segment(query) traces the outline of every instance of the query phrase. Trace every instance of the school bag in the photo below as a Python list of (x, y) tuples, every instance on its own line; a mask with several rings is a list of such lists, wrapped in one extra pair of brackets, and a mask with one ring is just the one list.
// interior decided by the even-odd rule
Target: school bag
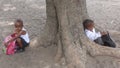
[(107, 35), (103, 35), (102, 38), (102, 40), (105, 46), (107, 46), (115, 48), (116, 46), (116, 45), (112, 39), (111, 38), (109, 34), (109, 32)]
[[(6, 48), (6, 54), (9, 55), (13, 55), (16, 51), (15, 47), (16, 49), (16, 41), (15, 40), (9, 43), (8, 44)], [(12, 37), (13, 39), (12, 35), (8, 36), (7, 36), (4, 41), (4, 43), (5, 43), (11, 39)]]

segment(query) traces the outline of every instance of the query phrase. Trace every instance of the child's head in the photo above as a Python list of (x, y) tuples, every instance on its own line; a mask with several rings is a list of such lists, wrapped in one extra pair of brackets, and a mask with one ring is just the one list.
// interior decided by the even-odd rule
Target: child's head
[(92, 30), (94, 27), (94, 21), (90, 20), (91, 19), (86, 19), (86, 21), (85, 19), (83, 23), (84, 29)]
[(21, 31), (23, 27), (23, 21), (20, 19), (16, 19), (18, 20), (15, 20), (14, 24), (15, 28), (17, 31)]

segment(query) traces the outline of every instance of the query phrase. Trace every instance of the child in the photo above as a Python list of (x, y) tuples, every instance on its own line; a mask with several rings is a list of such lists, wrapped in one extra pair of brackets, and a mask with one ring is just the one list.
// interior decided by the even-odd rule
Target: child
[(29, 45), (30, 42), (28, 34), (26, 30), (23, 25), (23, 21), (21, 19), (17, 19), (14, 23), (14, 25), (15, 29), (13, 34), (10, 36), (13, 36), (13, 38), (6, 42), (5, 45), (6, 46), (11, 42), (15, 40), (16, 40), (16, 43), (18, 47), (17, 50), (18, 52), (22, 52), (25, 51), (25, 47)]
[(85, 33), (88, 38), (93, 41), (101, 45), (112, 47), (113, 47), (117, 46), (115, 44), (110, 37), (108, 32), (96, 32), (94, 26), (94, 22), (92, 20), (88, 19), (86, 19), (83, 23)]

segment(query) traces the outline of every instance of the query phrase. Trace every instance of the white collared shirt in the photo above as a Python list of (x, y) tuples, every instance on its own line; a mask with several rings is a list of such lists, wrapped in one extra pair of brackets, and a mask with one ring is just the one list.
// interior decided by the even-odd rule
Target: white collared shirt
[(94, 27), (92, 31), (91, 31), (87, 29), (85, 29), (85, 33), (88, 38), (93, 41), (98, 38), (101, 37), (101, 33), (100, 32), (96, 32)]
[[(28, 44), (30, 41), (29, 36), (27, 32), (26, 33), (25, 35), (22, 35), (19, 37), (23, 38)], [(26, 30), (23, 26), (22, 30), (26, 31)]]

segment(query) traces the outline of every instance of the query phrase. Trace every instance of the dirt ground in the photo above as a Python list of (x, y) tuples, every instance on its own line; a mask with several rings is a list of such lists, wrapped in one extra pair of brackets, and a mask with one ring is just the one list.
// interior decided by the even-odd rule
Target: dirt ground
[[(60, 65), (55, 63), (54, 60), (55, 53), (56, 47), (54, 45), (47, 48), (41, 47), (31, 47), (33, 46), (28, 47), (24, 53), (21, 53), (10, 56), (6, 56), (5, 53), (4, 55), (1, 49), (3, 47), (2, 42), (6, 36), (13, 32), (14, 27), (13, 25), (13, 21), (18, 18), (22, 19), (24, 21), (24, 25), (27, 30), (28, 30), (30, 37), (31, 40), (34, 40), (37, 36), (42, 34), (43, 28), (45, 26), (46, 20), (46, 10), (45, 1), (43, 0), (0, 0), (0, 34), (1, 32), (0, 39), (0, 68), (66, 68), (65, 64), (64, 63)], [(111, 36), (112, 36), (114, 41), (118, 44), (118, 48), (119, 47), (120, 41), (119, 36), (120, 38), (120, 25), (119, 27), (120, 16), (119, 11), (120, 13), (120, 1), (118, 0), (87, 0), (87, 5), (88, 11), (90, 18), (94, 20), (96, 24), (97, 28), (98, 28), (101, 30), (106, 30), (110, 32)]]

